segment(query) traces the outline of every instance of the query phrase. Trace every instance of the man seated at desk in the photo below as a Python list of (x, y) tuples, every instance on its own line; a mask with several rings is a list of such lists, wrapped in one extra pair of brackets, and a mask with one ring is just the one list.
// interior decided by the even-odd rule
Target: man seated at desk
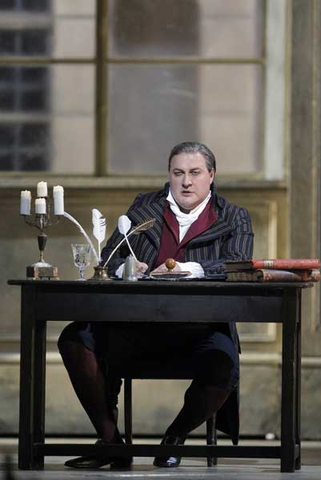
[[(175, 271), (190, 271), (193, 276), (198, 278), (222, 271), (224, 259), (247, 259), (252, 257), (253, 245), (253, 234), (248, 210), (230, 204), (216, 193), (214, 182), (216, 163), (214, 155), (205, 145), (195, 142), (185, 142), (173, 147), (169, 157), (169, 181), (162, 190), (146, 194), (139, 194), (127, 213), (133, 226), (154, 217), (156, 222), (151, 229), (131, 237), (131, 245), (138, 259), (137, 270), (141, 273), (168, 271), (164, 261), (170, 257), (176, 259)], [(237, 399), (239, 374), (239, 343), (235, 323), (214, 323), (210, 326), (194, 325), (145, 325), (142, 332), (138, 326), (119, 336), (119, 340), (116, 344), (118, 364), (130, 365), (134, 362), (150, 362), (179, 366), (193, 372), (191, 385), (186, 391), (182, 408), (165, 433), (162, 444), (183, 444), (188, 434), (218, 411), (216, 427), (230, 435), (234, 444), (238, 441), (239, 424)], [(108, 334), (108, 324), (87, 324), (74, 323), (67, 326), (59, 338), (59, 349), (76, 393), (97, 432), (100, 443), (124, 443), (117, 428), (117, 398), (121, 381), (108, 373), (108, 352), (105, 345)], [(91, 456), (86, 456), (67, 461), (65, 465), (74, 468), (96, 468), (109, 464), (114, 468), (130, 466), (132, 459)], [(128, 252), (125, 247), (120, 249), (109, 263), (109, 274), (120, 275)], [(122, 237), (116, 229), (102, 252), (102, 257), (105, 261)], [(181, 461), (179, 457), (156, 457), (153, 465), (160, 467), (177, 467)]]

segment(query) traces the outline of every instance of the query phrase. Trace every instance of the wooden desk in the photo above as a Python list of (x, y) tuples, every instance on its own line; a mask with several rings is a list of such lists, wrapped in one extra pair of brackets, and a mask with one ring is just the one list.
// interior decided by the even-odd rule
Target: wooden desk
[[(300, 467), (300, 385), (301, 363), (300, 340), (301, 322), (301, 290), (312, 285), (305, 283), (232, 283), (206, 281), (183, 281), (179, 282), (147, 281), (131, 282), (113, 281), (102, 283), (72, 281), (10, 280), (8, 284), (21, 286), (21, 340), (19, 450), (19, 469), (43, 468), (45, 455), (79, 455), (102, 452), (107, 447), (109, 455), (156, 456), (179, 455), (187, 457), (206, 456), (245, 458), (281, 458), (281, 472), (292, 472)], [(265, 322), (282, 323), (282, 394), (281, 417), (281, 446), (175, 446), (141, 445), (111, 446), (64, 444), (46, 444), (44, 422), (45, 413), (46, 325), (48, 321), (136, 322), (168, 322), (191, 323), (232, 322)]]

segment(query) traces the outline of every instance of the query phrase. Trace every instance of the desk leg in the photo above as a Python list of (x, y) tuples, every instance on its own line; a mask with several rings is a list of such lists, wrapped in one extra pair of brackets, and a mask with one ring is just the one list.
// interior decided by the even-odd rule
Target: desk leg
[(300, 289), (299, 293), (297, 313), (297, 324), (296, 347), (296, 406), (295, 404), (296, 417), (295, 421), (296, 425), (295, 440), (298, 446), (299, 450), (299, 455), (296, 459), (295, 464), (295, 469), (301, 469), (301, 304), (302, 292)]
[(18, 460), (18, 465), (20, 469), (32, 469), (34, 465), (33, 458), (33, 439), (34, 393), (34, 373), (33, 369), (34, 359), (34, 339), (35, 317), (35, 289), (30, 285), (26, 286), (22, 286), (21, 315), (21, 341), (20, 352), (21, 356), (20, 361), (20, 400), (19, 423), (19, 437)]
[(125, 422), (125, 438), (126, 444), (132, 444), (132, 379), (130, 378), (125, 378), (124, 381), (124, 400)]
[[(35, 340), (34, 363), (33, 373), (36, 380), (34, 383), (34, 407), (33, 418), (34, 432), (33, 439), (35, 443), (44, 443), (45, 437), (45, 397), (46, 375), (46, 322), (41, 323), (37, 322), (35, 326)], [(40, 469), (44, 467), (44, 455), (42, 454), (34, 456), (33, 463), (35, 468)]]
[(296, 414), (295, 410), (296, 404), (296, 345), (297, 323), (298, 293), (294, 290), (285, 292), (283, 299), (283, 309), (282, 316), (283, 322), (282, 345), (282, 395), (281, 418), (281, 472), (294, 472), (295, 468), (295, 437), (296, 431), (295, 426)]

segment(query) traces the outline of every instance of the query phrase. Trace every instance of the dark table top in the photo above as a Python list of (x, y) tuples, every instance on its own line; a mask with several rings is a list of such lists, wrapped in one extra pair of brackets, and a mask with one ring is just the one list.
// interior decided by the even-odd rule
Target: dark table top
[(99, 289), (103, 288), (107, 291), (118, 291), (123, 289), (137, 291), (161, 288), (166, 290), (175, 289), (189, 289), (193, 290), (201, 289), (205, 290), (210, 289), (239, 290), (239, 291), (252, 289), (254, 290), (263, 289), (268, 290), (301, 289), (310, 288), (315, 285), (311, 282), (235, 282), (217, 281), (210, 279), (202, 278), (204, 279), (193, 279), (189, 280), (185, 279), (177, 280), (156, 280), (146, 279), (133, 282), (119, 280), (97, 281), (86, 280), (86, 281), (71, 280), (19, 279), (9, 279), (7, 283), (11, 285), (25, 286), (26, 285), (34, 285), (38, 288), (44, 287), (48, 287), (59, 290), (62, 287), (71, 288), (76, 287), (80, 289)]
[(18, 279), (8, 281), (9, 285), (21, 285), (23, 294), (31, 296), (29, 301), (26, 295), (27, 306), (37, 309), (37, 319), (47, 321), (101, 321), (134, 322), (187, 322), (191, 323), (224, 322), (283, 322), (283, 302), (287, 297), (296, 298), (303, 288), (313, 287), (312, 283), (290, 282), (286, 283), (276, 282), (227, 282), (208, 280), (181, 280), (177, 281), (147, 280), (132, 282), (119, 280), (101, 281), (48, 280)]

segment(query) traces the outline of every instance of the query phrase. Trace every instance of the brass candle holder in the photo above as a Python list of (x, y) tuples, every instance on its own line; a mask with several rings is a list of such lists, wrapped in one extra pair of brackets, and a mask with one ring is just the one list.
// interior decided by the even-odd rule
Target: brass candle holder
[(87, 281), (109, 281), (111, 280), (109, 276), (108, 277), (107, 267), (98, 265), (93, 267), (94, 269), (94, 275)]
[[(35, 213), (34, 218), (29, 220), (30, 215), (26, 215), (22, 214), (24, 220), (27, 225), (37, 228), (41, 233), (37, 236), (39, 252), (39, 261), (31, 265), (27, 266), (26, 271), (27, 278), (34, 279), (52, 279), (56, 280), (59, 279), (58, 274), (58, 268), (48, 263), (44, 259), (44, 253), (48, 238), (44, 231), (52, 224), (50, 217), (50, 204), (47, 198), (46, 207), (47, 213)], [(60, 219), (58, 215), (56, 224), (59, 222)]]

